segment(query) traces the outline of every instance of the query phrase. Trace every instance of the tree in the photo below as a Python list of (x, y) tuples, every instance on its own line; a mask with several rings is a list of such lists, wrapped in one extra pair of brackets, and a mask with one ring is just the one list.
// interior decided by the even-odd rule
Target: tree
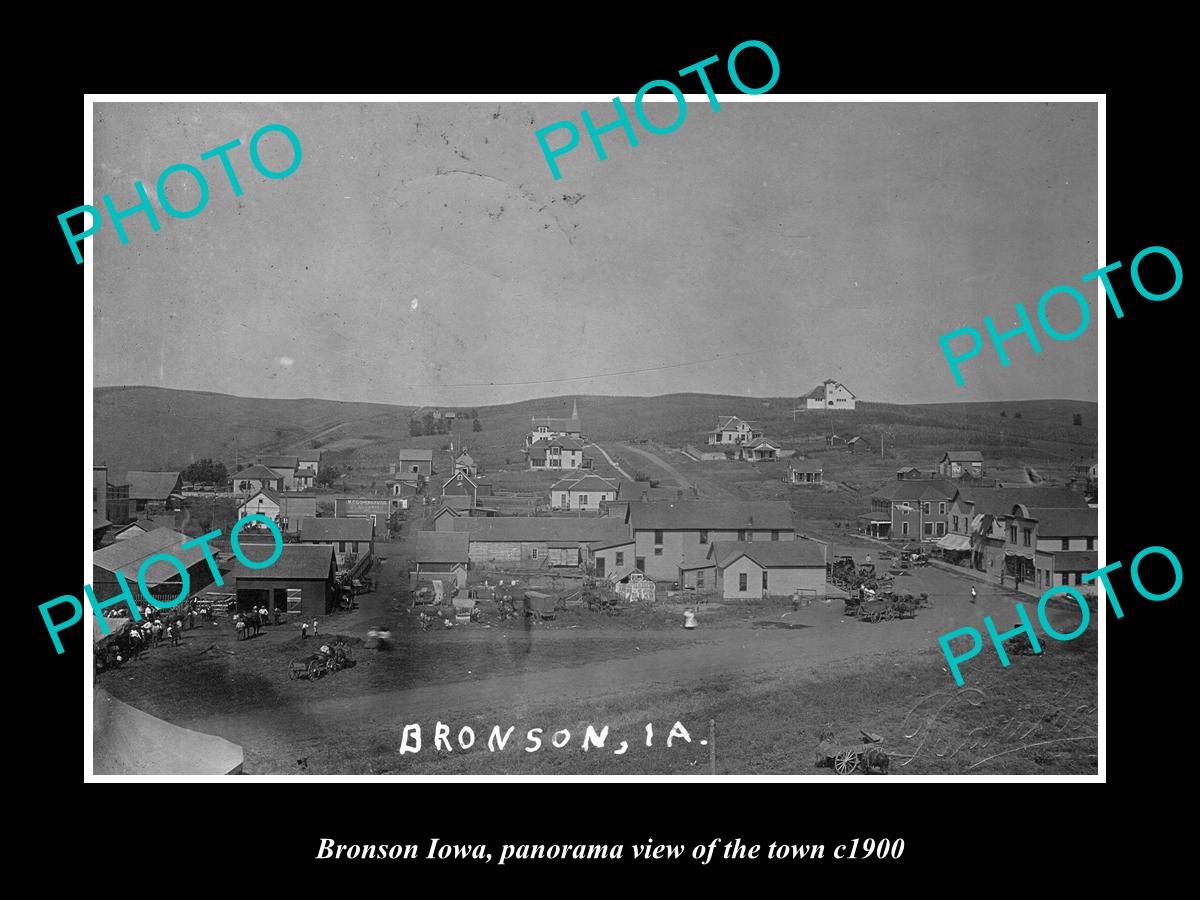
[(335, 466), (326, 466), (321, 468), (316, 477), (315, 481), (318, 486), (332, 486), (342, 475), (341, 470)]
[(474, 420), (478, 420), (478, 414), (476, 410), (472, 409), (470, 413), (470, 417)]
[(422, 423), (417, 420), (410, 420), (409, 425), (409, 430), (410, 436), (422, 436), (425, 432)]
[(431, 413), (426, 413), (422, 418), (422, 422), (424, 430), (423, 433), (427, 435), (437, 434), (436, 425), (436, 421)]
[(999, 417), (1007, 417), (1007, 412), (1002, 410), (999, 415), (1001, 416)]
[(224, 464), (215, 462), (210, 458), (204, 458), (187, 466), (181, 474), (184, 482), (197, 482), (207, 484), (222, 484), (227, 480), (228, 474)]
[(473, 423), (472, 430), (475, 432), (479, 432), (483, 430), (481, 423), (477, 417), (473, 417)]
[(1017, 412), (1013, 415), (1015, 419), (1020, 419), (1022, 418), (1022, 414), (1021, 412)]
[(1083, 418), (1081, 414), (1077, 413), (1073, 415), (1073, 426), (1083, 426)]

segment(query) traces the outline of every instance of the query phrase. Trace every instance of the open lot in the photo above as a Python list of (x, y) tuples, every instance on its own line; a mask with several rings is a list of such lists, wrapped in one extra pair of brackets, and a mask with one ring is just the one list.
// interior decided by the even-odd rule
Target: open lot
[[(977, 749), (951, 754), (944, 744), (982, 735), (1041, 709), (1025, 742), (1051, 734), (1056, 718), (1095, 701), (1095, 631), (1069, 644), (1052, 644), (1041, 657), (1017, 657), (1007, 670), (984, 654), (964, 666), (971, 694), (955, 688), (935, 642), (939, 633), (993, 616), (1002, 624), (1014, 620), (1012, 594), (983, 585), (978, 605), (967, 603), (968, 583), (950, 573), (928, 569), (903, 579), (906, 592), (928, 591), (936, 604), (913, 619), (871, 625), (842, 617), (840, 599), (793, 611), (788, 603), (709, 604), (699, 611), (700, 629), (683, 630), (682, 604), (664, 601), (612, 617), (574, 607), (543, 624), (516, 619), (420, 631), (404, 590), (405, 555), (383, 548), (379, 591), (360, 597), (360, 609), (321, 621), (321, 636), (342, 633), (354, 640), (355, 666), (314, 682), (287, 680), (288, 662), (317, 646), (290, 627), (267, 628), (259, 638), (237, 642), (228, 623), (187, 631), (182, 648), (161, 648), (99, 680), (112, 694), (165, 719), (238, 742), (246, 749), (246, 772), (295, 774), (393, 772), (695, 773), (707, 766), (707, 722), (716, 721), (719, 772), (739, 773), (818, 773), (811, 755), (824, 725), (853, 742), (860, 727), (881, 734), (897, 757), (891, 774), (962, 772), (988, 754)], [(1094, 771), (1095, 743), (1076, 738), (1004, 755), (970, 770), (987, 772)], [(479, 733), (471, 751), (431, 748), (437, 721)], [(359, 642), (372, 625), (387, 625), (395, 637), (390, 652), (367, 650)], [(424, 741), (421, 753), (399, 754), (404, 725), (420, 723)], [(485, 744), (493, 725), (515, 728), (508, 749), (489, 752)], [(586, 725), (611, 728), (605, 749), (581, 749)], [(686, 728), (693, 741), (663, 742), (676, 720)], [(545, 728), (545, 747), (530, 753), (526, 732)], [(573, 735), (561, 750), (549, 745), (549, 736), (562, 728)], [(936, 713), (918, 734), (936, 737), (937, 745), (904, 736)], [(1012, 751), (1013, 735), (995, 735), (989, 747)], [(1074, 620), (1070, 613), (1054, 612), (1064, 632)], [(647, 722), (659, 737), (645, 747)], [(623, 739), (629, 744), (626, 754), (611, 753)], [(957, 694), (960, 701), (936, 712)]]

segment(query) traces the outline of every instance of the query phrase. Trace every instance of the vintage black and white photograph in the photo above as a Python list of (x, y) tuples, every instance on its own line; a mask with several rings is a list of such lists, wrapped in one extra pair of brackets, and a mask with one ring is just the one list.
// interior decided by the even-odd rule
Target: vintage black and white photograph
[(689, 84), (684, 108), (664, 89), (636, 100), (371, 102), (97, 100), (92, 106), (92, 215), (71, 247), (88, 258), (91, 293), (92, 594), (103, 615), (83, 617), (90, 657), (93, 776), (796, 776), (837, 779), (1099, 775), (1099, 581), (1099, 321), (1107, 313), (1099, 280), (1102, 138), (1095, 100), (806, 100), (721, 94), (719, 108)]

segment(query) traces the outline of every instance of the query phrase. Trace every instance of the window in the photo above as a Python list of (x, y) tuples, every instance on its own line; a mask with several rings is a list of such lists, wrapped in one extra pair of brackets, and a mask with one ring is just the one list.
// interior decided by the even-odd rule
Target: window
[(655, 530), (654, 535), (654, 543), (657, 545), (661, 545), (663, 542), (663, 530)]
[(536, 547), (531, 549), (531, 554), (530, 554), (532, 559), (538, 559), (538, 550)]
[(955, 515), (953, 518), (953, 529), (956, 533), (959, 529), (959, 516)]
[(624, 552), (619, 551), (615, 553), (615, 566), (620, 567), (624, 565)]
[(338, 542), (338, 553), (344, 553), (346, 548), (345, 542)]
[(588, 503), (588, 494), (580, 494), (580, 504), (585, 507)]
[(1017, 544), (1017, 525), (1013, 525), (1009, 527), (1010, 543)]
[(550, 467), (561, 467), (561, 459), (552, 459), (548, 461)]
[(930, 502), (922, 502), (922, 513), (925, 515), (929, 515), (931, 511), (931, 506)]
[(936, 532), (937, 536), (944, 536), (946, 532), (946, 523), (942, 522), (936, 522)]
[(1023, 546), (1031, 546), (1032, 528), (1023, 528), (1022, 532)]
[(1094, 542), (1094, 538), (1090, 537), (1086, 539), (1086, 550), (1095, 550)]
[(415, 465), (414, 465), (412, 466), (411, 467), (411, 472), (415, 473), (419, 473), (419, 466)]
[(352, 552), (357, 553), (359, 550), (359, 542), (356, 541), (352, 543)]
[(703, 570), (698, 570), (696, 574), (696, 588), (703, 588), (705, 581), (705, 574)]
[(745, 592), (747, 589), (747, 573), (739, 573), (739, 592)]
[(1061, 550), (1069, 550), (1070, 539), (1065, 537), (1061, 539)]
[(569, 507), (569, 499), (568, 494), (564, 493), (561, 496), (560, 505), (565, 507)]
[(645, 572), (645, 559), (642, 557), (635, 557), (635, 568), (640, 571)]
[(773, 530), (771, 533), (771, 541), (779, 541), (779, 534), (780, 534), (778, 530)]
[(946, 515), (946, 502), (939, 502), (939, 515)]
[(737, 540), (740, 542), (744, 542), (747, 540), (746, 535), (746, 530), (738, 530), (737, 535)]
[(764, 569), (762, 573), (762, 589), (765, 591), (768, 587), (768, 571)]
[(550, 447), (550, 451), (549, 451), (552, 456), (556, 456), (561, 455), (561, 448), (556, 445)]
[(654, 556), (663, 556), (663, 547), (654, 547)]
[(928, 521), (924, 523), (924, 534), (927, 536), (932, 536), (933, 532), (933, 523)]
[(909, 536), (909, 523), (906, 521), (902, 523), (902, 536)]
[(708, 530), (699, 530), (699, 542), (702, 544), (707, 544), (709, 540), (709, 534)]

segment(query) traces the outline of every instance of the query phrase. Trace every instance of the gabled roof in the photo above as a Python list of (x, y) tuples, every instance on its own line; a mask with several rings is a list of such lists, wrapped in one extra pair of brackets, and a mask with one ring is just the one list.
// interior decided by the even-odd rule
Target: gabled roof
[(675, 501), (630, 502), (628, 516), (631, 527), (636, 530), (739, 530), (746, 529), (793, 530), (794, 525), (791, 507), (786, 501)]
[(955, 451), (947, 451), (943, 457), (943, 461), (958, 462), (958, 463), (969, 462), (983, 462), (983, 456), (980, 451), (970, 450), (957, 450)]
[(392, 482), (399, 481), (399, 482), (412, 483), (419, 482), (421, 478), (420, 473), (405, 471), (399, 471), (389, 478)]
[(1098, 537), (1098, 510), (1094, 508), (1081, 508), (1069, 509), (1025, 507), (1029, 517), (1038, 520), (1037, 532), (1039, 537)]
[(740, 426), (744, 426), (747, 428), (751, 428), (750, 424), (746, 421), (736, 416), (718, 416), (716, 428), (713, 433), (724, 431), (734, 431), (739, 430)]
[(253, 569), (236, 560), (233, 569), (233, 576), (238, 579), (242, 578), (284, 580), (327, 580), (333, 576), (335, 561), (332, 545), (288, 543), (283, 546), (278, 561), (264, 569)]
[(569, 491), (618, 491), (617, 481), (605, 479), (595, 474), (587, 474), (580, 477), (568, 477), (560, 480), (551, 486), (550, 490)]
[(471, 517), (456, 519), (452, 524), (454, 531), (468, 533), (472, 541), (533, 542), (557, 541), (594, 544), (598, 547), (619, 545), (632, 542), (628, 526), (623, 522), (609, 517), (585, 518), (570, 516), (549, 517), (543, 516), (507, 516), (503, 517)]
[[(106, 571), (123, 574), (132, 586), (133, 593), (137, 593), (136, 581), (139, 567), (144, 560), (156, 554), (165, 553), (180, 559), (188, 569), (206, 559), (203, 548), (199, 544), (183, 550), (182, 544), (190, 540), (186, 535), (165, 527), (130, 537), (93, 553), (93, 565)], [(146, 583), (152, 587), (178, 576), (178, 571), (174, 565), (160, 561), (151, 565), (146, 572)]]
[(131, 471), (127, 474), (126, 481), (129, 486), (129, 498), (139, 500), (165, 500), (171, 495), (180, 479), (180, 472), (165, 472)]
[(893, 502), (910, 502), (950, 500), (960, 491), (957, 486), (944, 479), (932, 480), (896, 480), (888, 483), (874, 494), (876, 498), (889, 500)]
[(824, 567), (826, 563), (826, 547), (817, 542), (800, 538), (790, 541), (726, 542), (714, 542), (708, 554), (718, 567), (724, 568), (742, 556), (747, 556), (763, 568), (775, 568)]
[(323, 457), (323, 450), (305, 450), (303, 451), (298, 451), (297, 458), (300, 462), (305, 463), (314, 461), (319, 463)]
[(236, 481), (244, 479), (257, 480), (277, 480), (281, 478), (279, 474), (266, 466), (261, 464), (256, 464), (232, 474), (231, 480)]
[(112, 523), (104, 517), (93, 511), (93, 529), (94, 531), (109, 527)]
[(455, 518), (463, 516), (463, 512), (450, 505), (443, 504), (439, 508), (433, 515), (432, 519), (436, 520), (444, 515), (449, 515)]
[(743, 445), (744, 448), (755, 449), (766, 446), (778, 451), (780, 449), (779, 445), (764, 437), (759, 437)]
[(305, 517), (301, 519), (300, 529), (301, 541), (305, 543), (331, 541), (372, 541), (374, 532), (371, 520), (365, 517)]
[(473, 489), (478, 490), (478, 485), (472, 477), (462, 472), (457, 472), (442, 483), (442, 490), (444, 491), (446, 487), (453, 483), (465, 483), (470, 484)]
[(300, 468), (295, 471), (295, 477), (310, 477), (315, 478), (316, 472), (310, 468)]
[(469, 534), (457, 531), (446, 532), (418, 531), (415, 549), (415, 561), (419, 563), (469, 563)]
[(398, 451), (397, 456), (399, 460), (424, 461), (433, 461), (433, 450), (429, 449), (424, 449), (416, 448), (414, 449), (402, 449)]
[(823, 471), (823, 466), (821, 462), (813, 460), (798, 460), (791, 463), (791, 469), (800, 472), (810, 472), (819, 473)]
[(261, 495), (270, 500), (282, 508), (283, 504), (283, 498), (280, 493), (268, 488), (260, 488), (245, 501), (239, 508), (247, 506), (253, 506), (255, 499)]
[(474, 460), (465, 450), (456, 457), (455, 462), (457, 464), (473, 465), (476, 464)]
[(294, 470), (299, 467), (299, 458), (296, 456), (280, 455), (263, 455), (258, 457), (258, 463), (272, 469), (281, 468), (281, 469)]
[(826, 380), (806, 394), (802, 395), (801, 399), (819, 399), (824, 400), (826, 395), (826, 385), (831, 384), (839, 386), (853, 398), (856, 396), (843, 384), (833, 379), (826, 379)]

